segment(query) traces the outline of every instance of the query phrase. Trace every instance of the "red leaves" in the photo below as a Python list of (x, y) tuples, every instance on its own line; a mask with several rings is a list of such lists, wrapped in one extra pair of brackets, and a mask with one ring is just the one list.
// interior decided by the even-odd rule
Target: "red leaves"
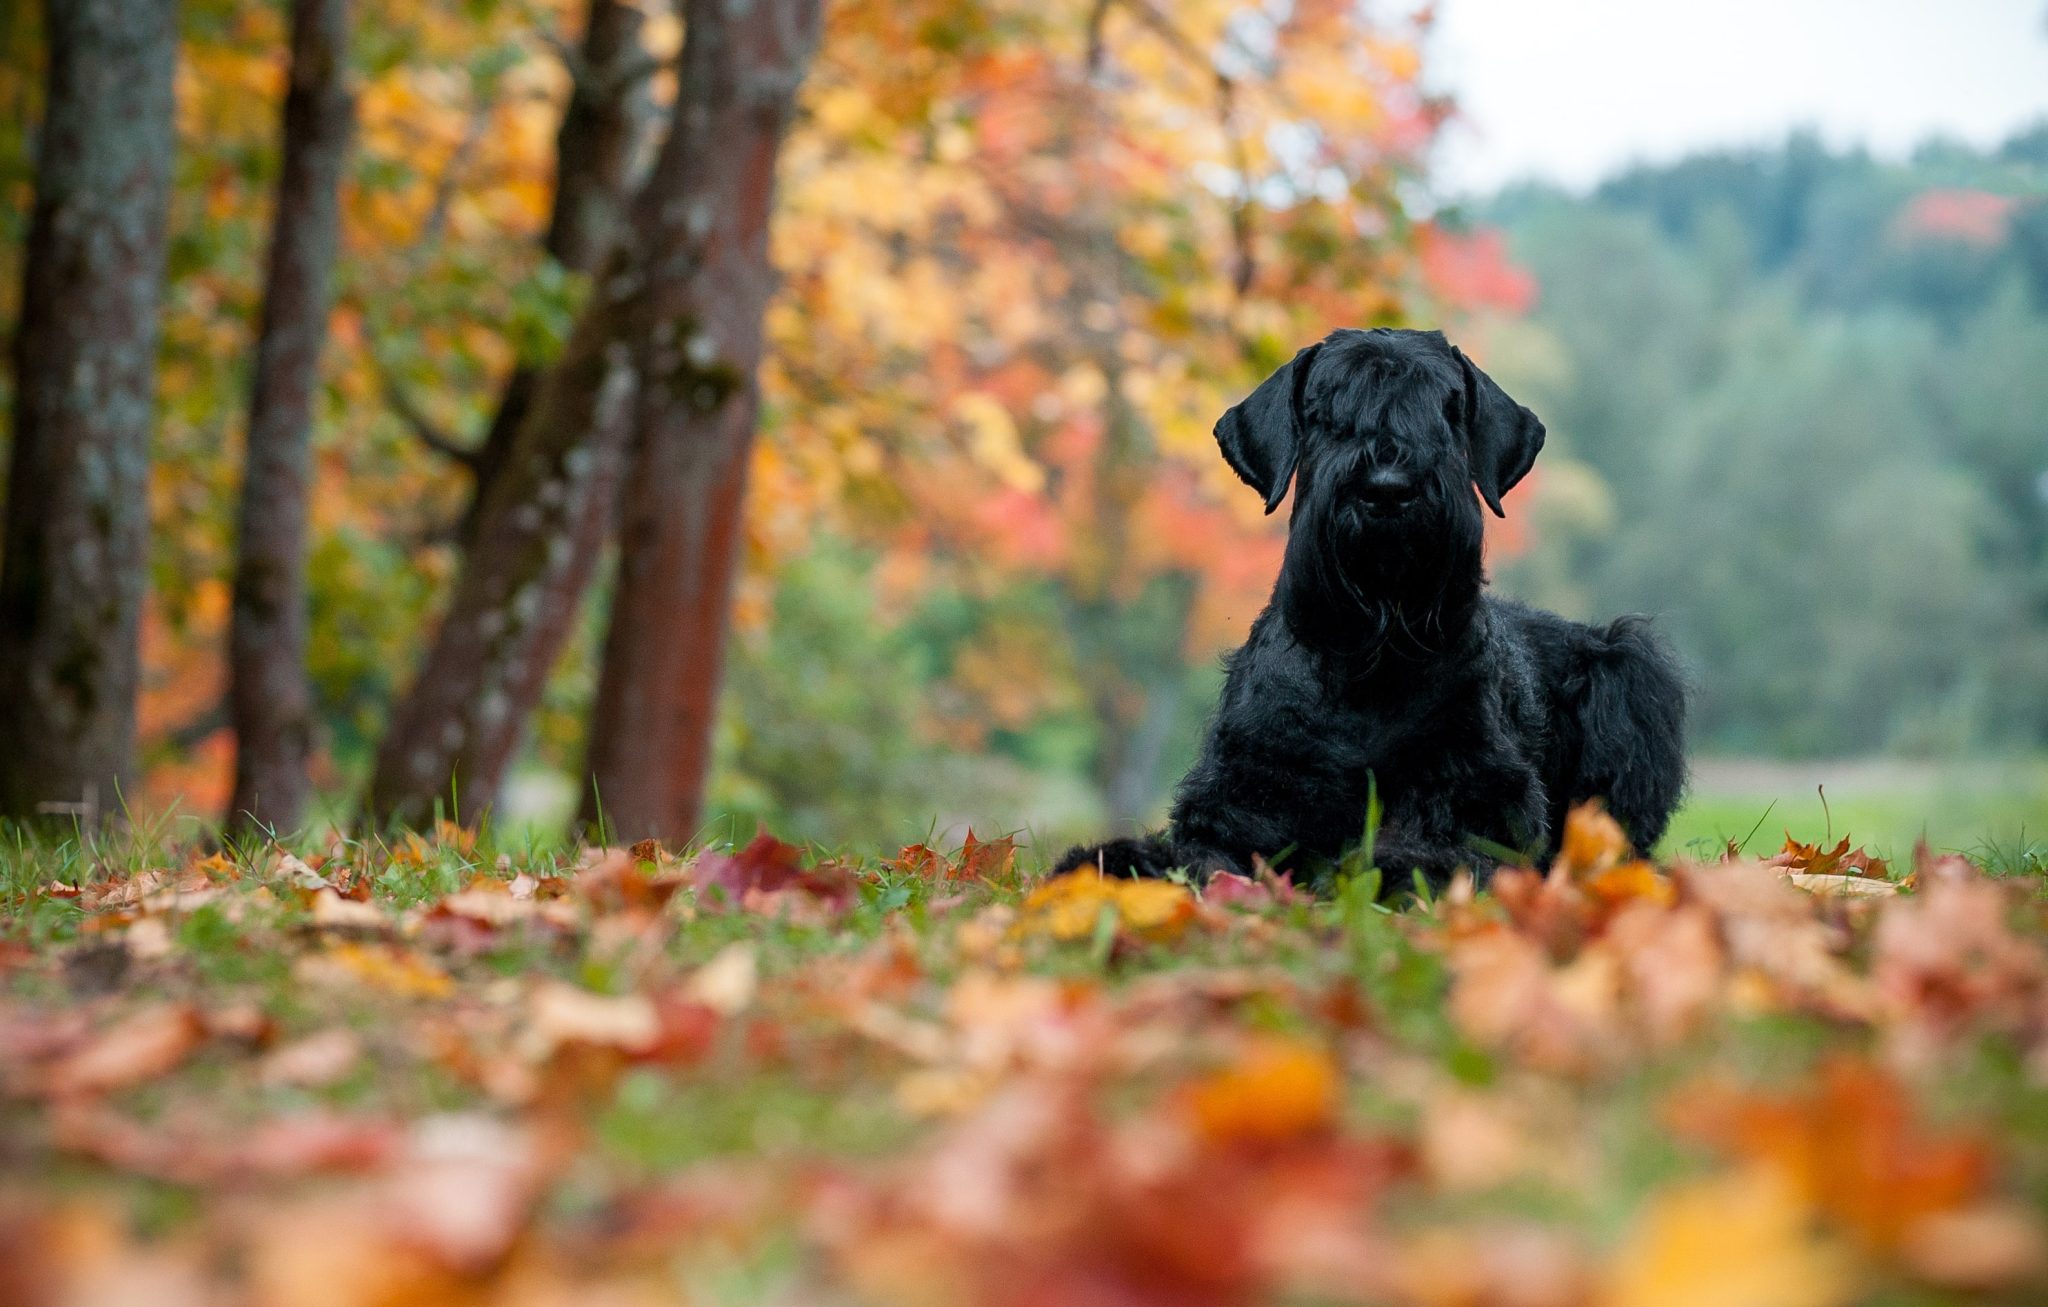
[(836, 914), (851, 906), (858, 894), (851, 873), (829, 863), (810, 870), (803, 868), (800, 849), (762, 832), (735, 854), (708, 852), (699, 856), (686, 873), (688, 882), (696, 887), (699, 905), (776, 915), (786, 909), (802, 913)]
[(1871, 973), (1881, 1002), (1894, 1020), (1891, 1046), (1902, 1059), (1928, 1066), (1955, 1040), (1967, 1034), (2001, 1033), (2036, 1051), (2037, 1056), (2048, 1055), (2048, 962), (2035, 936), (2021, 934), (2012, 924), (2021, 902), (2010, 887), (1975, 874), (1960, 859), (1937, 864), (1925, 858), (1916, 874), (1923, 886), (1917, 895), (1894, 902), (1876, 925)]
[(1254, 876), (1249, 878), (1228, 872), (1217, 873), (1202, 887), (1201, 900), (1206, 904), (1260, 910), (1275, 906), (1298, 906), (1314, 902), (1314, 897), (1296, 888), (1289, 874), (1275, 873), (1261, 860), (1255, 859)]

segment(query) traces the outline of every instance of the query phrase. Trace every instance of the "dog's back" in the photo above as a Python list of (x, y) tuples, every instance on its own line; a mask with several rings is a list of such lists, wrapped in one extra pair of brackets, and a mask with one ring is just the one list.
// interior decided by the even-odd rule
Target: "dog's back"
[(1561, 832), (1566, 811), (1589, 798), (1602, 800), (1640, 849), (1650, 849), (1661, 838), (1685, 786), (1684, 725), (1686, 687), (1679, 663), (1642, 616), (1625, 616), (1604, 625), (1590, 625), (1489, 595), (1484, 601), (1503, 643), (1513, 645), (1530, 668), (1535, 711), (1513, 714), (1530, 729), (1529, 744), (1545, 782), (1550, 832)]

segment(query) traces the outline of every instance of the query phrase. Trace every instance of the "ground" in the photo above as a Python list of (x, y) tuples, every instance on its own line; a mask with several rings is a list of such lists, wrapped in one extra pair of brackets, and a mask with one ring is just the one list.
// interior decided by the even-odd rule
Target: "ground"
[(1123, 1304), (1370, 1303), (1489, 1307), (1744, 1307), (2039, 1302), (2048, 1290), (2048, 877), (2037, 849), (1987, 842), (1976, 859), (1908, 849), (1886, 864), (1823, 828), (1656, 865), (1631, 860), (1611, 821), (1585, 810), (1555, 864), (1428, 900), (1387, 885), (1364, 851), (1319, 895), (1271, 878), (1189, 885), (1046, 878), (1006, 839), (836, 859), (762, 838), (740, 850), (556, 849), (445, 826), (435, 838), (188, 851), (149, 836), (0, 847), (0, 1303), (331, 1304), (604, 1302)]

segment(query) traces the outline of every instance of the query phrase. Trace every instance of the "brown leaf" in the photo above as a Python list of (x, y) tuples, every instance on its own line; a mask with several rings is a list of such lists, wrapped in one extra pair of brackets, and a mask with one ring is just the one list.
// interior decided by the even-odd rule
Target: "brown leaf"
[(1898, 887), (1886, 880), (1868, 878), (1858, 875), (1791, 872), (1786, 878), (1796, 887), (1814, 894), (1848, 897), (1884, 897), (1898, 894)]
[(924, 844), (919, 843), (902, 847), (896, 856), (884, 863), (888, 869), (926, 880), (941, 881), (953, 878), (952, 864), (944, 855)]
[(955, 874), (958, 878), (976, 880), (992, 884), (1008, 884), (1014, 880), (1016, 853), (1015, 836), (1006, 836), (990, 841), (979, 841), (971, 828), (967, 832)]
[(1988, 1202), (1957, 1210), (1930, 1214), (1914, 1221), (1905, 1231), (1899, 1249), (1902, 1262), (1916, 1277), (1945, 1288), (1978, 1293), (2019, 1284), (2038, 1284), (2048, 1270), (2048, 1232), (2044, 1232), (2042, 1214), (2016, 1205)]
[(344, 1078), (363, 1056), (363, 1040), (352, 1031), (337, 1027), (315, 1033), (282, 1045), (264, 1058), (258, 1069), (259, 1078), (265, 1085), (316, 1088), (333, 1084)]
[(1766, 863), (1797, 873), (1821, 876), (1856, 876), (1882, 880), (1887, 879), (1889, 870), (1884, 860), (1872, 857), (1862, 848), (1851, 849), (1851, 838), (1846, 835), (1832, 849), (1823, 849), (1819, 844), (1803, 844), (1793, 838), (1788, 831), (1784, 848)]
[(649, 875), (642, 861), (625, 849), (587, 850), (571, 884), (575, 894), (600, 912), (623, 912), (643, 915), (658, 912), (684, 883), (684, 878), (676, 874)]
[(549, 982), (536, 991), (531, 1002), (527, 1032), (521, 1043), (521, 1051), (534, 1061), (543, 1060), (565, 1045), (578, 1044), (614, 1048), (631, 1054), (650, 1050), (661, 1030), (654, 1004), (644, 995), (607, 996), (561, 982)]
[(399, 946), (348, 942), (337, 944), (320, 953), (303, 956), (293, 969), (301, 978), (345, 988), (364, 986), (402, 997), (428, 999), (445, 997), (454, 990), (451, 978), (431, 961)]
[(206, 1038), (206, 1025), (200, 1010), (189, 1004), (162, 1004), (137, 1011), (47, 1067), (41, 1079), (44, 1092), (57, 1097), (108, 1092), (165, 1075), (183, 1062)]

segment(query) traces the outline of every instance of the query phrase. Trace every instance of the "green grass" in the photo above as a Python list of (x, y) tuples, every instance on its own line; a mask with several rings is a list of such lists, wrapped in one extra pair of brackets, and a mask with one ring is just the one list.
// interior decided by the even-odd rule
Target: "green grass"
[(1788, 831), (1805, 842), (1846, 836), (1875, 854), (1903, 861), (1923, 836), (1934, 850), (1966, 852), (1996, 871), (2009, 873), (2038, 868), (2048, 857), (2048, 764), (2036, 761), (1912, 765), (1858, 762), (1797, 764), (1701, 763), (1688, 799), (1674, 818), (1660, 851), (1667, 856), (1717, 856), (1728, 840), (1745, 841), (1745, 852), (1762, 857), (1779, 849)]

